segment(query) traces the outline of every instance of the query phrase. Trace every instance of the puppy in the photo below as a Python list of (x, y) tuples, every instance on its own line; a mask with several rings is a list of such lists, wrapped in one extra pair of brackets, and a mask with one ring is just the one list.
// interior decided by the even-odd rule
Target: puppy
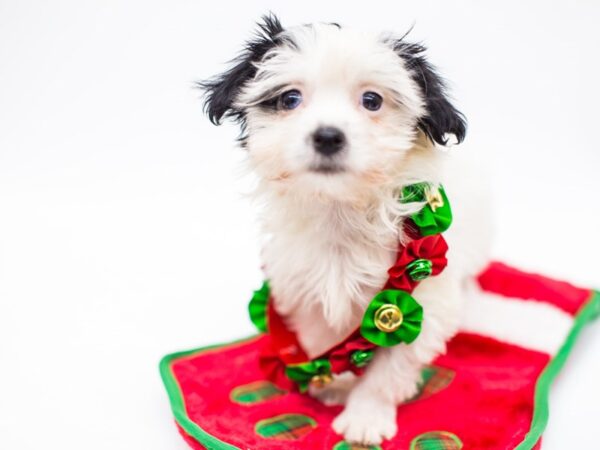
[(464, 118), (448, 100), (443, 83), (425, 57), (423, 47), (398, 37), (361, 32), (334, 24), (312, 24), (285, 29), (275, 16), (267, 16), (259, 25), (258, 32), (227, 71), (204, 83), (206, 112), (213, 124), (229, 118), (241, 125), (240, 143), (248, 155), (247, 162), (259, 180), (255, 194), (261, 205), (260, 222), (266, 238), (262, 256), (275, 308), (310, 358), (316, 357), (356, 330), (371, 299), (384, 287), (400, 245), (411, 240), (402, 227), (406, 219), (425, 205), (398, 202), (403, 187), (417, 182), (442, 183), (452, 200), (454, 225), (445, 236), (449, 246), (447, 270), (420, 283), (413, 294), (423, 308), (424, 319), (419, 337), (411, 344), (379, 349), (361, 377), (346, 372), (324, 387), (311, 387), (309, 392), (327, 404), (342, 404), (346, 406), (333, 423), (334, 430), (351, 442), (374, 445), (397, 434), (396, 406), (416, 394), (422, 367), (445, 350), (445, 344), (458, 329), (465, 283), (486, 264), (489, 236), (485, 204), (476, 181), (466, 187), (475, 173), (454, 159), (454, 153), (442, 150), (450, 140), (461, 143), (467, 130)]

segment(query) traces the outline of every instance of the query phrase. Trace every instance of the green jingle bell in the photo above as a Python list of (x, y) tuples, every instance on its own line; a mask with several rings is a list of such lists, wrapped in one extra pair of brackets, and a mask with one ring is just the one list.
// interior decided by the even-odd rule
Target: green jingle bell
[(415, 281), (421, 281), (431, 276), (432, 272), (433, 265), (431, 261), (427, 259), (418, 259), (413, 261), (406, 266), (407, 272), (411, 279)]
[(371, 350), (357, 350), (351, 354), (350, 359), (351, 363), (356, 367), (360, 368), (365, 367), (372, 359), (375, 353)]

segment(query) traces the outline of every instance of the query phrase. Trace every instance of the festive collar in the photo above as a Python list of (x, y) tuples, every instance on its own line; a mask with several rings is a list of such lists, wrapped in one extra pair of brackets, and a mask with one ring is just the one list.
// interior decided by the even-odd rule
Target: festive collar
[(274, 308), (268, 281), (264, 282), (262, 287), (254, 293), (249, 305), (250, 318), (258, 329), (269, 336), (261, 352), (260, 365), (267, 378), (284, 388), (291, 389), (296, 387), (303, 393), (310, 385), (323, 386), (332, 380), (333, 375), (349, 370), (360, 376), (371, 360), (377, 347), (391, 347), (402, 343), (408, 345), (419, 336), (423, 319), (423, 308), (411, 295), (416, 286), (424, 279), (440, 274), (447, 265), (446, 254), (448, 247), (441, 233), (448, 229), (452, 221), (451, 208), (443, 187), (427, 183), (419, 183), (404, 187), (399, 200), (403, 203), (421, 202), (425, 206), (404, 222), (404, 231), (410, 240), (404, 245), (400, 244), (396, 261), (388, 271), (389, 277), (383, 289), (375, 295), (366, 309), (360, 327), (342, 341), (312, 360), (308, 358), (295, 333), (289, 330)]

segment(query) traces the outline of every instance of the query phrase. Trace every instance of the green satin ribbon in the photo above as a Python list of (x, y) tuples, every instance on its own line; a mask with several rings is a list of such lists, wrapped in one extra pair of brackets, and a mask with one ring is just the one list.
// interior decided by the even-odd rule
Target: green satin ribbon
[(286, 376), (291, 380), (297, 383), (300, 391), (305, 392), (313, 378), (319, 376), (331, 376), (331, 365), (329, 361), (324, 359), (317, 359), (308, 362), (296, 364), (288, 365), (285, 370)]
[(254, 291), (252, 298), (249, 303), (248, 308), (250, 319), (260, 332), (267, 332), (267, 307), (270, 294), (270, 289), (268, 281), (264, 281), (263, 284), (259, 290)]
[[(420, 211), (412, 215), (411, 217), (423, 236), (433, 235), (442, 233), (448, 229), (452, 222), (452, 213), (449, 201), (441, 184), (438, 189), (442, 199), (443, 205), (436, 207), (435, 210), (427, 203)], [(423, 202), (427, 202), (426, 190), (435, 188), (429, 183), (416, 183), (416, 184), (405, 186), (402, 191), (401, 203)]]
[[(414, 341), (420, 333), (423, 316), (423, 310), (421, 306), (411, 295), (406, 292), (401, 290), (390, 289), (382, 291), (375, 296), (369, 305), (365, 313), (361, 324), (360, 331), (364, 338), (376, 345), (384, 347), (391, 347), (403, 342), (408, 344)], [(392, 332), (385, 332), (380, 330), (375, 324), (375, 314), (379, 308), (387, 304), (396, 305), (402, 313), (402, 322), (399, 328)]]

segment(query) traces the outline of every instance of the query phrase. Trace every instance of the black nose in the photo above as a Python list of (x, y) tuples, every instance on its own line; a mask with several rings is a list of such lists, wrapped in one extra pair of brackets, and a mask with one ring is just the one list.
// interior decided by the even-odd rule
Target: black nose
[(313, 133), (313, 144), (316, 151), (326, 156), (330, 156), (340, 151), (344, 146), (346, 141), (344, 133), (340, 130), (334, 127), (320, 127)]

